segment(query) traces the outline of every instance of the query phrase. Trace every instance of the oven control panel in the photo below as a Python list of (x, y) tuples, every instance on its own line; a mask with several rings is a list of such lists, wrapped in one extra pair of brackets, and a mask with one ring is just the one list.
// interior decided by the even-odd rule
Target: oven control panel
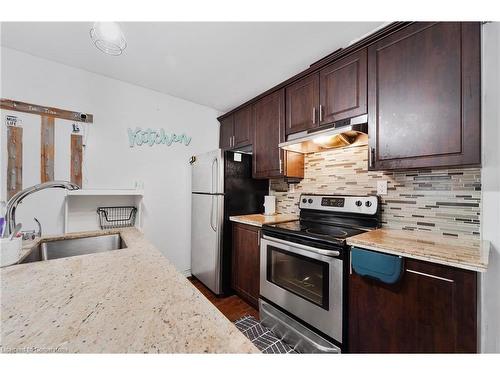
[(344, 207), (345, 205), (345, 198), (333, 197), (322, 197), (321, 200), (321, 206), (328, 207)]
[(304, 194), (300, 196), (299, 209), (306, 209), (338, 212), (351, 213), (359, 213), (369, 215), (373, 215), (377, 213), (378, 207), (378, 200), (376, 196), (346, 196), (324, 195), (310, 195)]

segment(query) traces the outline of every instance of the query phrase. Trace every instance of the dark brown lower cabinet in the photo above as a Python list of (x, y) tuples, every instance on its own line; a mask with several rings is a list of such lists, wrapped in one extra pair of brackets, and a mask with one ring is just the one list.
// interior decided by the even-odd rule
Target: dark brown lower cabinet
[(253, 306), (258, 309), (259, 289), (260, 261), (260, 252), (259, 245), (260, 229), (257, 227), (233, 222), (232, 271), (231, 286), (239, 296)]
[(348, 347), (350, 353), (477, 353), (477, 299), (476, 295), (477, 277), (476, 272), (405, 258), (403, 279), (393, 285), (389, 285), (365, 278), (353, 273), (349, 275)]

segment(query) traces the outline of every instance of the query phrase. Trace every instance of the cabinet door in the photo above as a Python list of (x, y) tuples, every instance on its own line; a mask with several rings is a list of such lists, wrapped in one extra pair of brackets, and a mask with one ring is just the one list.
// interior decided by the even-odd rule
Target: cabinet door
[(388, 285), (353, 274), (349, 274), (349, 309), (348, 314), (349, 352), (356, 353), (473, 353), (477, 351), (476, 285), (477, 281), (475, 272), (410, 259), (406, 259), (404, 275), (396, 285)]
[(318, 126), (319, 122), (318, 112), (319, 102), (319, 74), (315, 73), (300, 80), (286, 87), (286, 135), (299, 132), (313, 128)]
[(233, 237), (232, 260), (232, 287), (238, 295), (258, 309), (259, 287), (260, 269), (259, 228), (251, 226), (233, 223)]
[(252, 133), (252, 106), (248, 106), (239, 110), (234, 114), (234, 128), (233, 147), (241, 147), (250, 145), (252, 143), (251, 139)]
[(268, 95), (256, 102), (253, 106), (254, 133), (253, 152), (253, 176), (256, 178), (266, 178), (283, 176), (283, 151), (279, 149), (278, 144), (284, 140), (284, 116), (285, 112), (284, 99), (284, 90), (282, 89)]
[(304, 154), (288, 151), (284, 151), (284, 169), (285, 177), (290, 180), (298, 180), (304, 178)]
[(370, 149), (370, 169), (389, 169), (473, 165), (480, 165), (480, 23), (441, 22), (437, 23), (415, 23), (375, 43), (368, 48), (368, 106)]
[(233, 146), (234, 125), (233, 120), (233, 116), (231, 115), (227, 117), (226, 117), (220, 121), (220, 143), (219, 147), (222, 149), (231, 149)]
[(414, 338), (412, 352), (419, 353), (477, 353), (477, 276), (476, 272), (413, 260), (407, 260), (405, 270), (408, 280), (409, 292), (406, 298), (408, 316), (412, 323), (410, 332)]
[(347, 316), (348, 322), (348, 345), (350, 353), (411, 353), (412, 337), (408, 334), (410, 322), (406, 315), (405, 297), (408, 293), (409, 286), (405, 277), (397, 285), (386, 285), (370, 279), (361, 277), (353, 272), (349, 275), (348, 290), (348, 299), (349, 299)]
[(357, 116), (362, 115), (367, 113), (367, 69), (366, 50), (363, 49), (329, 65), (320, 71), (320, 97), (319, 118), (320, 126), (344, 119)]

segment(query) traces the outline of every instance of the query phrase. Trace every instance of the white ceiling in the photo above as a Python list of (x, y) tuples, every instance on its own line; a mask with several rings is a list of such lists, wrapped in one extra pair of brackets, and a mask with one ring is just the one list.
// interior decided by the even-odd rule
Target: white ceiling
[(175, 96), (225, 112), (305, 69), (313, 62), (382, 26), (381, 22), (336, 22), (314, 23), (308, 22), (274, 23), (152, 23), (146, 22), (120, 23), (127, 40), (128, 46), (123, 55), (117, 57), (105, 55), (94, 47), (88, 35), (93, 23), (77, 22), (47, 22), (41, 23), (3, 22), (1, 26), (1, 45), (24, 52)]

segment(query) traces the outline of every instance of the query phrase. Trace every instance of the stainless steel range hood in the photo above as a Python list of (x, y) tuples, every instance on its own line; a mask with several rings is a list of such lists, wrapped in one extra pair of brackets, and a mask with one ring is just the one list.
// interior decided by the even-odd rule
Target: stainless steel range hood
[(362, 145), (367, 144), (368, 138), (367, 134), (368, 130), (367, 119), (367, 115), (360, 116), (340, 121), (333, 124), (327, 128), (316, 130), (311, 130), (289, 135), (286, 142), (280, 143), (279, 147), (286, 150), (305, 154), (319, 152), (334, 148)]

